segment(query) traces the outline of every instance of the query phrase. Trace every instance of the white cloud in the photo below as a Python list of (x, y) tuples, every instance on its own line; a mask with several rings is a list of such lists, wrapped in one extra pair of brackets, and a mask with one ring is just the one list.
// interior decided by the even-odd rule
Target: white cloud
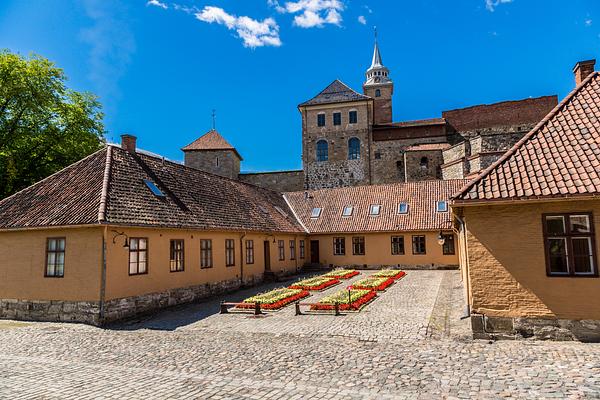
[(364, 25), (366, 25), (367, 22), (365, 17), (362, 15), (361, 14), (358, 18), (358, 22)]
[(194, 14), (198, 20), (209, 23), (215, 23), (226, 26), (230, 30), (235, 30), (237, 34), (243, 41), (244, 46), (252, 48), (267, 46), (281, 46), (281, 41), (279, 35), (279, 27), (274, 19), (269, 18), (259, 21), (246, 16), (238, 17), (228, 13), (221, 8), (213, 6), (207, 6), (200, 11)]
[(485, 0), (486, 5), (486, 9), (491, 12), (493, 12), (498, 5), (503, 4), (510, 3), (514, 0)]
[(589, 18), (585, 20), (585, 26), (590, 27), (588, 26), (592, 26), (592, 21), (593, 23), (592, 19), (589, 19)]
[(276, 9), (279, 13), (285, 13), (296, 14), (294, 18), (294, 25), (304, 28), (321, 27), (327, 24), (340, 25), (342, 21), (341, 13), (345, 7), (341, 0), (302, 0), (285, 2), (283, 7), (278, 0), (268, 0), (268, 4)]
[(148, 6), (154, 6), (159, 7), (164, 9), (168, 9), (168, 8), (167, 4), (160, 2), (162, 1), (156, 0), (150, 0), (145, 4)]

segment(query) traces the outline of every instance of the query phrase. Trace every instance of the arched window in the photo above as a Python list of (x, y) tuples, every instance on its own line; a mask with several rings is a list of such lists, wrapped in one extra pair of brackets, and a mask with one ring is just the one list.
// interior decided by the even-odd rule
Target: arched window
[(381, 92), (380, 89), (376, 89), (375, 93), (375, 97), (379, 97), (381, 96)]
[(351, 160), (359, 159), (360, 157), (360, 141), (359, 139), (354, 137), (354, 138), (349, 139), (348, 144), (348, 159)]
[(327, 161), (328, 159), (328, 144), (326, 140), (319, 140), (316, 145), (317, 155), (317, 161)]

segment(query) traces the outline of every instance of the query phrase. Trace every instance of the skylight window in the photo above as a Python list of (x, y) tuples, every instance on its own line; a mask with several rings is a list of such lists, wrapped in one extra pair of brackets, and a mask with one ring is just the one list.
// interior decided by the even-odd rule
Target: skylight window
[(348, 205), (344, 207), (343, 210), (342, 216), (347, 217), (352, 215), (353, 213), (353, 206)]
[(322, 210), (322, 208), (319, 208), (315, 207), (314, 209), (313, 207), (311, 214), (311, 218), (319, 218), (321, 214)]
[(381, 205), (374, 204), (370, 206), (370, 215), (373, 216), (377, 216), (380, 214), (381, 206)]
[(408, 203), (402, 202), (398, 204), (398, 214), (408, 214), (409, 207)]
[(439, 212), (447, 212), (448, 210), (448, 205), (447, 201), (437, 201), (436, 206), (436, 211)]
[(162, 198), (166, 197), (164, 193), (157, 187), (155, 183), (149, 180), (145, 179), (143, 180), (146, 185), (155, 196)]

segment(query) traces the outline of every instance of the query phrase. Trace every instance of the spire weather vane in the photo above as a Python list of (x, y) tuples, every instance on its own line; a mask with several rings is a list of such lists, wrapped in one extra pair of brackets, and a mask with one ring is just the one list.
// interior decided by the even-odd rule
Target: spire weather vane
[(216, 130), (216, 110), (214, 109), (213, 108), (211, 116), (212, 118), (212, 130)]

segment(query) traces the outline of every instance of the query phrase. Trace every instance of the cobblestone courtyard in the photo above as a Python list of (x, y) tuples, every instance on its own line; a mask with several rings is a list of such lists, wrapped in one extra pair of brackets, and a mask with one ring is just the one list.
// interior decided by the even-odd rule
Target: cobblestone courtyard
[[(336, 317), (328, 315), (294, 315), (293, 305), (260, 318), (237, 314), (218, 315), (220, 299), (171, 309), (152, 316), (102, 329), (76, 324), (32, 323), (0, 321), (0, 398), (4, 399), (181, 398), (246, 399), (269, 398), (301, 399), (396, 398), (600, 398), (600, 345), (562, 342), (503, 341), (492, 343), (470, 340), (467, 320), (460, 320), (463, 304), (461, 285), (457, 271), (409, 271), (408, 275), (360, 312)], [(228, 301), (236, 301), (276, 285), (271, 284), (225, 296)], [(348, 285), (344, 283), (306, 300), (311, 301)]]

